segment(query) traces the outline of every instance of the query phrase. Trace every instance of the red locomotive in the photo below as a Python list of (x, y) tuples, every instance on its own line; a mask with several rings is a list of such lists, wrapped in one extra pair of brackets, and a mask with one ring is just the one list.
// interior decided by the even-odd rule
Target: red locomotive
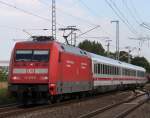
[(37, 103), (41, 101), (47, 101), (49, 100), (53, 102), (62, 98), (66, 96), (78, 96), (82, 94), (92, 94), (96, 92), (104, 92), (112, 90), (118, 89), (118, 87), (135, 87), (138, 85), (142, 86), (146, 81), (145, 74), (145, 69), (140, 67), (129, 64), (104, 57), (93, 54), (72, 46), (62, 44), (55, 41), (47, 41), (36, 40), (32, 41), (19, 42), (15, 44), (10, 63), (9, 80), (9, 90), (23, 103)]

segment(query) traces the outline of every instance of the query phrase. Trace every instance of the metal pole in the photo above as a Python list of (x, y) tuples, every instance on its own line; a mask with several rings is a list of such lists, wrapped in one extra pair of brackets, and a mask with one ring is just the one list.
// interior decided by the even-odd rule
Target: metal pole
[(113, 22), (116, 23), (116, 60), (119, 60), (119, 21), (118, 20), (114, 21), (111, 21), (112, 24)]
[(56, 39), (56, 1), (54, 0), (52, 0), (52, 35), (54, 39), (55, 41)]
[(110, 41), (113, 41), (111, 40), (106, 40), (107, 44), (106, 47), (107, 45), (107, 55), (109, 58), (110, 46)]

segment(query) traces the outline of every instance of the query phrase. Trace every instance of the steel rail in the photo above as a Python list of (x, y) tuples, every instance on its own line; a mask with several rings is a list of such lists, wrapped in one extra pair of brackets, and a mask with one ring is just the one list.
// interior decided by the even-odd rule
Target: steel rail
[(117, 103), (111, 104), (107, 106), (97, 109), (89, 113), (85, 114), (82, 115), (77, 118), (90, 118), (97, 115), (102, 113), (106, 111), (116, 107), (120, 105), (125, 103), (130, 102), (146, 94), (144, 93), (145, 94), (141, 94), (129, 99), (125, 100), (122, 101)]

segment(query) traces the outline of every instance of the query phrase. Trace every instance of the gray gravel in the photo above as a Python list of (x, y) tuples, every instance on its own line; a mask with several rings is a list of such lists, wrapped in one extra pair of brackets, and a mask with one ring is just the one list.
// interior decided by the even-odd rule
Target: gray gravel
[(114, 103), (118, 102), (129, 97), (131, 97), (132, 94), (133, 96), (132, 92), (120, 92), (113, 95), (107, 96), (105, 96), (105, 95), (98, 98), (89, 100), (87, 101), (83, 101), (79, 103), (74, 103), (66, 106), (62, 106), (55, 108), (44, 109), (39, 111), (32, 112), (27, 114), (20, 115), (16, 115), (15, 118), (75, 118), (79, 117), (79, 116), (92, 111), (97, 109), (98, 108), (106, 106), (111, 104)]

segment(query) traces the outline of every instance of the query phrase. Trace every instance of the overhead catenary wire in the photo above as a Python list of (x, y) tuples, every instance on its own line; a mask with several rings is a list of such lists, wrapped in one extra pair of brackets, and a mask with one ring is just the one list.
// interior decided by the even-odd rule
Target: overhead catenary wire
[(95, 27), (86, 31), (87, 32), (84, 32), (78, 35), (76, 38), (80, 38), (81, 36), (86, 34), (102, 26), (99, 25)]
[[(38, 18), (46, 21), (51, 22), (51, 19), (38, 15), (31, 12), (18, 7), (8, 3), (0, 0), (0, 4), (2, 4), (8, 7), (10, 7), (22, 12), (27, 14)], [(57, 23), (58, 25), (63, 26), (61, 24)]]
[(132, 0), (129, 0), (134, 12), (140, 21), (140, 22), (144, 22), (143, 21), (136, 9)]
[[(94, 23), (89, 20), (76, 16), (65, 11), (64, 10), (57, 7), (57, 11), (58, 10), (64, 14), (65, 14), (74, 18), (80, 21), (85, 23), (86, 21), (86, 23), (95, 27), (100, 26), (99, 24)], [(103, 29), (101, 25), (100, 29), (103, 30), (101, 31), (110, 36), (110, 34)], [(39, 0), (39, 2), (48, 7), (50, 5), (47, 4), (43, 1)], [(86, 8), (90, 10), (89, 11), (93, 9), (90, 9), (85, 3), (84, 5), (88, 7)], [(79, 1), (80, 0), (78, 0), (78, 1)], [(83, 1), (82, 0), (82, 2), (83, 2)], [(92, 11), (91, 12), (92, 14)]]
[(92, 9), (82, 0), (78, 0), (88, 11), (97, 16), (99, 16), (99, 14), (98, 14)]
[[(72, 17), (82, 22), (87, 22), (85, 23), (89, 24), (93, 26), (97, 26), (97, 24), (93, 23), (90, 21), (86, 19), (84, 19), (80, 17), (74, 15), (65, 11), (64, 10), (57, 7), (56, 6), (57, 10), (60, 10), (58, 11), (64, 14)], [(43, 4), (47, 7), (48, 7), (50, 6), (43, 1), (39, 0), (39, 2)]]
[(36, 30), (34, 31), (38, 30), (36, 31), (41, 30), (39, 31), (44, 30), (42, 31), (52, 30), (48, 28), (21, 28), (8, 26), (4, 25), (0, 25), (0, 29), (6, 29), (13, 30), (17, 30), (22, 31), (23, 29), (26, 30), (34, 30), (32, 31)]
[[(94, 14), (99, 17), (99, 14), (98, 14), (92, 9), (82, 0), (78, 0), (89, 12), (93, 15)], [(101, 30), (106, 34), (110, 36), (110, 34), (106, 31), (104, 30), (102, 26), (101, 25)]]
[(128, 11), (128, 12), (132, 17), (135, 22), (139, 25), (141, 21), (140, 22), (140, 18), (139, 20), (128, 5), (127, 2), (127, 0), (122, 0), (122, 2)]
[(137, 34), (138, 33), (132, 25), (130, 24), (128, 20), (121, 11), (115, 3), (114, 1), (110, 0), (108, 0), (112, 3), (112, 7), (113, 5), (114, 7), (122, 19), (123, 19), (127, 26), (130, 31), (132, 31), (132, 33)]
[(107, 0), (105, 0), (107, 4), (112, 10), (116, 15), (125, 25), (133, 34), (137, 34), (137, 32), (132, 29), (129, 25), (120, 15), (110, 2)]

